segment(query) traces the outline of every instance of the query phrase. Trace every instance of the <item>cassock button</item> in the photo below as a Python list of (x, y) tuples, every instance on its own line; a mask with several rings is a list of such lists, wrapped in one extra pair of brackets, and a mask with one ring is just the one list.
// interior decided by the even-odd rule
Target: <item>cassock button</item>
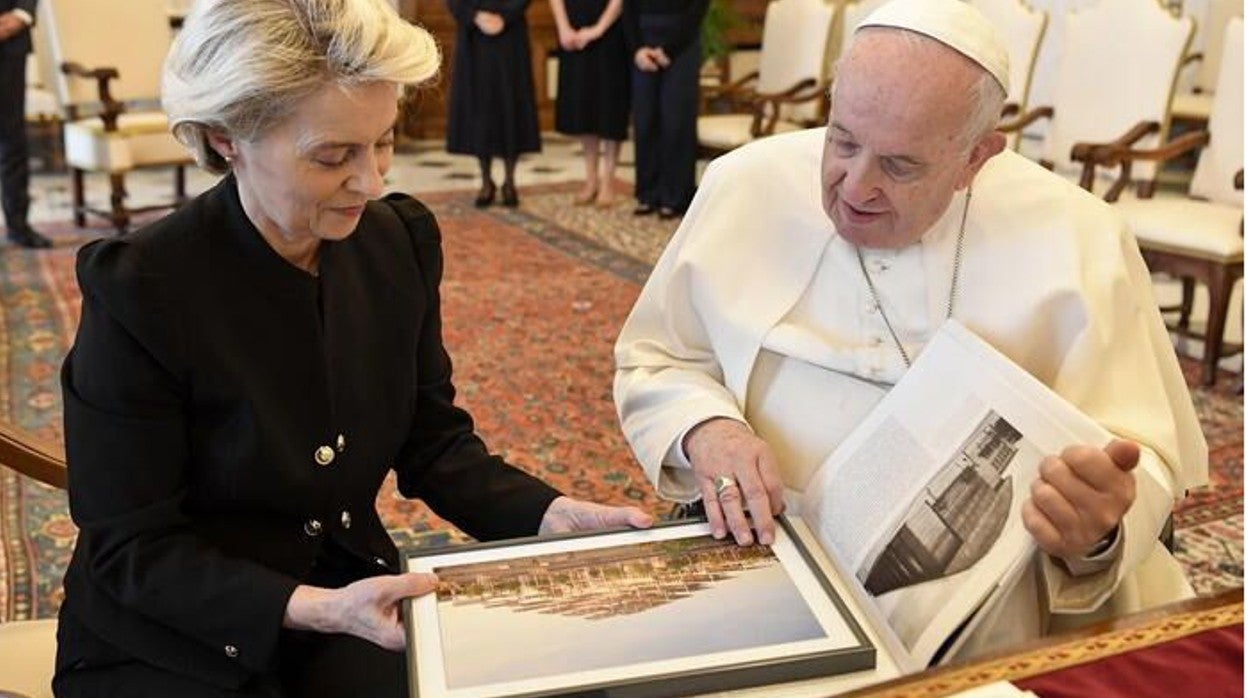
[(341, 523), (344, 529), (349, 529), (351, 526), (352, 520), (351, 516), (349, 512), (344, 510), (341, 514)]
[(324, 445), (316, 449), (314, 456), (316, 463), (322, 466), (327, 466), (331, 464), (335, 457), (335, 452), (330, 446)]
[(323, 527), (320, 521), (315, 519), (310, 519), (304, 523), (304, 532), (310, 537), (317, 537), (322, 533)]
[(387, 563), (386, 560), (380, 557), (375, 557), (374, 562), (378, 565), (382, 567), (387, 567)]
[(223, 648), (226, 656), (230, 658), (235, 658), (239, 655), (239, 651), (236, 646), (231, 645), (227, 645)]
[(878, 310), (878, 306), (872, 302), (868, 302), (865, 307), (865, 312), (870, 315), (876, 314)]
[(336, 450), (341, 453), (345, 450), (346, 443), (344, 434), (338, 434), (336, 438)]

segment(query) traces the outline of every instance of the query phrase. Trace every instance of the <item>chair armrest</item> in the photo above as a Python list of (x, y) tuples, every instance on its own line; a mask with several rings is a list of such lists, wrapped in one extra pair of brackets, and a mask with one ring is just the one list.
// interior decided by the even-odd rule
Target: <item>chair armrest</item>
[[(1074, 145), (1071, 150), (1070, 157), (1072, 161), (1083, 163), (1080, 186), (1090, 192), (1092, 191), (1096, 168), (1100, 164), (1111, 166), (1116, 157), (1114, 154), (1120, 151), (1129, 151), (1130, 146), (1147, 136), (1160, 131), (1160, 123), (1148, 121), (1143, 121), (1136, 124), (1116, 140), (1102, 144), (1081, 142)], [(1116, 200), (1119, 189), (1114, 195), (1112, 200)], [(1124, 164), (1124, 170), (1130, 167)], [(1118, 179), (1122, 182), (1122, 176)]]
[(61, 64), (61, 71), (68, 76), (96, 80), (99, 100), (102, 106), (100, 117), (104, 123), (105, 131), (117, 131), (117, 118), (125, 111), (125, 105), (112, 97), (110, 90), (109, 81), (119, 77), (119, 72), (114, 68), (109, 67), (90, 69), (77, 63), (67, 62)]
[(1020, 116), (1014, 121), (997, 124), (997, 131), (1006, 133), (1020, 131), (1035, 122), (1042, 118), (1052, 118), (1054, 114), (1053, 107), (1046, 106), (1036, 108)]
[(63, 448), (15, 425), (0, 422), (0, 466), (6, 466), (24, 475), (61, 489), (67, 488), (67, 466)]
[(773, 93), (757, 93), (753, 105), (753, 120), (751, 126), (751, 135), (756, 138), (773, 134), (779, 117), (780, 107), (785, 104), (799, 104), (825, 97), (828, 83), (807, 77), (782, 91)]
[(747, 110), (756, 93), (750, 85), (758, 80), (758, 71), (754, 71), (726, 85), (702, 88), (700, 96), (703, 107), (702, 112), (709, 111), (708, 106), (714, 102), (726, 102), (730, 111)]
[(1003, 105), (999, 119), (1004, 120), (1019, 114), (1021, 109), (1019, 103), (1008, 102)]
[[(1201, 130), (1189, 132), (1154, 149), (1131, 149), (1128, 144), (1117, 141), (1107, 144), (1078, 143), (1072, 150), (1072, 159), (1084, 162), (1084, 171), (1081, 186), (1090, 191), (1095, 168), (1099, 166), (1110, 167), (1119, 166), (1120, 170), (1119, 176), (1103, 198), (1109, 202), (1116, 201), (1124, 189), (1130, 184), (1132, 163), (1137, 160), (1164, 162), (1202, 147), (1208, 143), (1210, 138), (1210, 132)], [(1086, 186), (1083, 179), (1087, 180)]]
[(1244, 187), (1244, 170), (1241, 168), (1235, 175), (1233, 181), (1233, 186), (1238, 190), (1242, 191)]

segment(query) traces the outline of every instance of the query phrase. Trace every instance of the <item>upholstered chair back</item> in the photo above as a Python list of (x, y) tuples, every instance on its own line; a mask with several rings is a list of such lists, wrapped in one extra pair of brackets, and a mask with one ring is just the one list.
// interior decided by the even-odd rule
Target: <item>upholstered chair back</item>
[(1223, 35), (1221, 68), (1214, 90), (1214, 99), (1208, 127), (1210, 134), (1209, 144), (1202, 150), (1190, 189), (1193, 196), (1224, 204), (1242, 206), (1244, 193), (1233, 186), (1234, 175), (1244, 167), (1244, 32), (1243, 19), (1237, 17), (1228, 22)]
[(1020, 112), (1027, 110), (1030, 85), (1040, 47), (1048, 22), (1047, 12), (1030, 7), (1021, 0), (968, 0), (971, 4), (985, 15), (1000, 35), (1009, 53), (1009, 74), (1010, 88), (1006, 100), (1008, 104), (1016, 105)]
[[(1059, 60), (1052, 104), (1055, 111), (1042, 154), (1060, 171), (1077, 171), (1080, 167), (1070, 159), (1071, 147), (1080, 142), (1108, 142), (1116, 139), (1140, 122), (1157, 122), (1161, 130), (1134, 144), (1138, 148), (1155, 147), (1169, 128), (1170, 105), (1180, 62), (1185, 54), (1193, 32), (1193, 21), (1188, 17), (1175, 17), (1155, 0), (1101, 0), (1097, 4), (1061, 18), (1064, 28), (1064, 50)], [(1154, 163), (1141, 163), (1136, 176), (1147, 181), (1154, 178)]]
[[(767, 5), (764, 23), (761, 54), (759, 58), (757, 91), (761, 93), (781, 92), (804, 79), (811, 78), (822, 80), (828, 76), (828, 42), (836, 6), (822, 0), (775, 0)], [(804, 104), (786, 105), (781, 109), (781, 118), (793, 121), (804, 121), (819, 118), (819, 102), (809, 102)]]
[[(56, 66), (71, 62), (90, 68), (105, 66), (115, 68), (120, 76), (110, 84), (111, 96), (118, 101), (154, 100), (159, 98), (162, 66), (172, 39), (166, 0), (129, 0), (110, 2), (99, 0), (41, 0), (40, 19), (47, 24), (45, 34), (49, 40), (48, 48)], [(98, 100), (97, 85), (91, 80), (72, 79), (57, 71), (53, 85), (62, 104), (89, 104)]]

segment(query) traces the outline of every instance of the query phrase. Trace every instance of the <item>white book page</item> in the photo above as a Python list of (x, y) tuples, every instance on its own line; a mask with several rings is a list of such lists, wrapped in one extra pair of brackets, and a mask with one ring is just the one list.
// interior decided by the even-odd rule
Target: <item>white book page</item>
[(1074, 443), (1107, 443), (1108, 433), (952, 319), (943, 326), (905, 376), (816, 472), (803, 495), (800, 512), (826, 549), (857, 579), (910, 656), (908, 663), (926, 665), (948, 635), (1034, 554), (1034, 543), (1023, 527), (1020, 512), (1041, 459)]

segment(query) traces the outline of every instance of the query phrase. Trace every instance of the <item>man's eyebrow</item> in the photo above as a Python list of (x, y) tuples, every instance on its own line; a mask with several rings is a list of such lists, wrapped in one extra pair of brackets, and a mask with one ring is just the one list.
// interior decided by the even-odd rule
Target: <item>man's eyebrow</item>
[(853, 134), (846, 128), (838, 122), (833, 121), (830, 125), (830, 128), (838, 131), (847, 136), (852, 136)]

